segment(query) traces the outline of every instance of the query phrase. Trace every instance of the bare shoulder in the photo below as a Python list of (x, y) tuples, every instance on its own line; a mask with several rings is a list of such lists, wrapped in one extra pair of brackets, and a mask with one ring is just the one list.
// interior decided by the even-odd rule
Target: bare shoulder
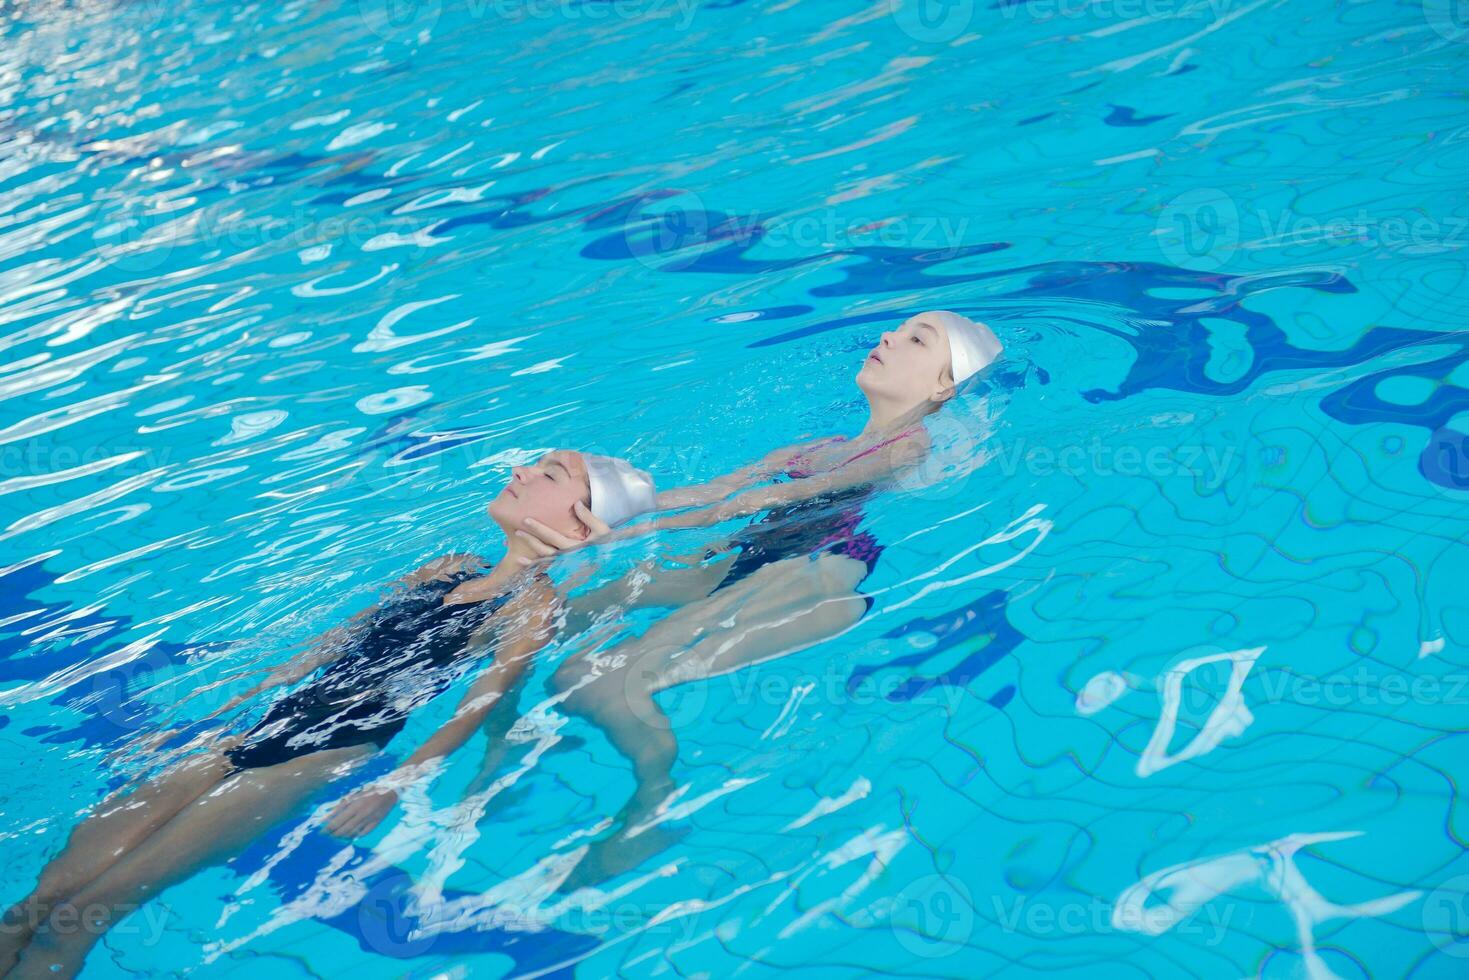
[(889, 456), (894, 472), (902, 471), (921, 464), (928, 455), (931, 447), (932, 440), (928, 429), (920, 425), (898, 437), (890, 448)]
[(914, 451), (920, 454), (926, 454), (930, 448), (932, 440), (930, 432), (926, 426), (919, 425), (895, 439), (895, 445)]
[(484, 562), (480, 557), (471, 553), (451, 553), (430, 560), (403, 578), (408, 585), (417, 585), (438, 578), (443, 578), (461, 571), (482, 566)]

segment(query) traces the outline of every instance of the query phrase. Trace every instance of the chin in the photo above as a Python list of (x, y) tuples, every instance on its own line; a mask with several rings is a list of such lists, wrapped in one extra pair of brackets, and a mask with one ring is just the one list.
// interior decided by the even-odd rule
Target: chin
[(901, 390), (901, 386), (892, 384), (890, 379), (875, 378), (859, 374), (857, 381), (857, 386), (869, 400), (876, 398), (881, 398), (885, 400), (902, 400), (907, 393)]
[(514, 501), (496, 497), (486, 508), (486, 513), (498, 525), (505, 527), (507, 523), (514, 524), (517, 520), (513, 506)]

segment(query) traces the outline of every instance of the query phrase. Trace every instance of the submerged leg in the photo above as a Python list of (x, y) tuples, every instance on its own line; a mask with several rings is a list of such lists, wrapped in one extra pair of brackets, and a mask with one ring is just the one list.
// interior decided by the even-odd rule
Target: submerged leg
[(648, 630), (643, 636), (607, 654), (621, 666), (598, 674), (581, 661), (565, 663), (552, 682), (565, 696), (565, 707), (601, 728), (616, 749), (631, 760), (638, 787), (620, 815), (622, 830), (591, 853), (568, 885), (586, 884), (634, 865), (647, 846), (629, 847), (620, 859), (610, 852), (651, 831), (645, 825), (675, 786), (671, 775), (679, 747), (668, 718), (655, 701), (655, 695), (682, 684), (712, 678), (801, 649), (835, 635), (858, 621), (866, 610), (865, 600), (853, 590), (867, 569), (860, 561), (830, 554), (814, 560), (799, 558), (771, 564), (713, 597), (683, 608)]
[(80, 970), (90, 949), (114, 923), (153, 898), (165, 888), (234, 855), (350, 765), (372, 754), (367, 746), (320, 751), (276, 765), (237, 773), (193, 801), (114, 863), (107, 871), (68, 898), (67, 905), (83, 915), (79, 922), (73, 915), (66, 924), (54, 919), (36, 932), (10, 976), (14, 978), (72, 977)]
[(12, 966), (36, 929), (62, 903), (106, 872), (126, 854), (195, 800), (219, 784), (230, 773), (230, 763), (219, 754), (193, 756), (131, 792), (121, 793), (101, 803), (94, 812), (73, 830), (64, 849), (45, 866), (32, 893), (6, 911), (0, 926), (0, 976)]

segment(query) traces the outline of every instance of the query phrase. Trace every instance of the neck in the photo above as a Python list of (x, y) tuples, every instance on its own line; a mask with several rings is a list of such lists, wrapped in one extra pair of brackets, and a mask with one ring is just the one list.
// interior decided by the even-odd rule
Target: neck
[(925, 414), (926, 404), (913, 405), (896, 403), (883, 399), (874, 399), (869, 397), (870, 416), (860, 435), (862, 437), (887, 435), (912, 425)]
[(518, 576), (527, 572), (527, 568), (520, 562), (519, 558), (538, 558), (522, 539), (510, 534), (506, 539), (507, 544), (505, 553), (484, 578), (486, 587), (500, 592)]

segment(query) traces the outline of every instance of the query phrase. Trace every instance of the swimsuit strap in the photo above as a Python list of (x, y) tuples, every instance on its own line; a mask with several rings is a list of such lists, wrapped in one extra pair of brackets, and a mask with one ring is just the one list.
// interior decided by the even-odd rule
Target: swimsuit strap
[[(832, 469), (838, 469), (880, 450), (893, 443), (905, 438), (919, 430), (920, 426), (915, 426), (864, 450), (850, 457)], [(815, 471), (805, 471), (799, 474), (792, 464), (799, 460), (807, 458), (809, 451), (803, 451), (790, 458), (786, 465), (786, 471), (794, 477), (810, 476)], [(821, 441), (816, 444), (820, 445), (850, 441), (847, 436), (837, 435)]]
[(842, 435), (836, 435), (825, 439), (819, 440), (808, 449), (800, 451), (788, 458), (785, 465), (785, 470), (789, 472), (793, 471), (793, 465), (798, 461), (804, 460), (808, 458), (811, 451), (816, 447), (837, 442), (847, 441), (847, 437)]
[(918, 430), (917, 426), (903, 432), (873, 446), (851, 457), (840, 464), (837, 468), (847, 465), (902, 439), (907, 437)]

